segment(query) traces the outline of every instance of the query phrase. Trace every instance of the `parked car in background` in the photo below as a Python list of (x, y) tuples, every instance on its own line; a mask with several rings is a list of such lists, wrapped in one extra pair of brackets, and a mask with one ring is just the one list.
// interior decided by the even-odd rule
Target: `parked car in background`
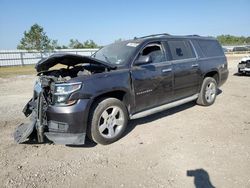
[[(35, 84), (32, 99), (28, 102), (23, 111), (26, 116), (32, 115), (31, 123), (19, 125), (15, 133), (15, 140), (19, 143), (23, 142), (35, 131), (38, 142), (44, 142), (45, 137), (57, 144), (72, 144), (77, 145), (85, 143), (85, 137), (87, 136), (96, 143), (109, 144), (119, 140), (126, 128), (128, 120), (144, 117), (191, 101), (196, 101), (198, 105), (207, 106), (212, 105), (215, 101), (217, 93), (217, 88), (224, 84), (228, 76), (228, 68), (227, 61), (220, 43), (214, 38), (194, 35), (188, 36), (174, 36), (166, 34), (157, 34), (111, 44), (102, 48), (91, 57), (69, 54), (57, 54), (42, 60), (35, 66), (38, 73), (38, 79)], [(66, 68), (49, 70), (57, 64), (65, 64)]]
[(249, 52), (250, 50), (250, 45), (246, 45), (248, 46), (245, 46)]
[(246, 47), (242, 46), (236, 46), (238, 47), (234, 47), (232, 51), (235, 52), (247, 51), (250, 50)]
[(243, 74), (250, 73), (250, 56), (242, 58), (238, 65), (238, 72), (239, 74)]
[(224, 47), (222, 48), (224, 52), (228, 52), (230, 51), (226, 48)]

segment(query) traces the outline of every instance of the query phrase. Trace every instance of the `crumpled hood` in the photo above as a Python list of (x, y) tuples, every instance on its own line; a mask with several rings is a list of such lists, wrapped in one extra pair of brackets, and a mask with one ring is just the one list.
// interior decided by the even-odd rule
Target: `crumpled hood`
[(114, 65), (112, 65), (103, 61), (87, 56), (76, 55), (72, 54), (65, 54), (59, 53), (61, 54), (55, 54), (50, 56), (50, 57), (42, 59), (36, 64), (35, 69), (36, 67), (37, 72), (46, 71), (50, 68), (58, 64), (61, 64), (69, 66), (74, 66), (78, 64), (88, 63), (93, 64), (98, 64), (102, 65), (107, 68), (111, 69), (115, 69), (117, 67)]

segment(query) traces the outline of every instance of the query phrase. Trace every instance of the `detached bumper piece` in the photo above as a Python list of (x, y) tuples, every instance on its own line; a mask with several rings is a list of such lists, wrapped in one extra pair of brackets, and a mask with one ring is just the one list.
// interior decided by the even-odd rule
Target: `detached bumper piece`
[[(43, 133), (47, 138), (48, 139), (56, 144), (69, 145), (81, 145), (85, 144), (85, 141), (86, 133), (69, 133), (51, 132), (45, 132)], [(37, 121), (31, 121), (28, 123), (23, 123), (18, 126), (17, 127), (13, 135), (14, 137), (14, 141), (19, 144), (24, 142), (28, 140), (29, 136), (31, 135), (34, 130), (36, 126)]]
[(32, 121), (28, 123), (23, 123), (21, 124), (16, 128), (13, 137), (14, 135), (14, 139), (16, 143), (22, 143), (26, 141), (33, 131), (36, 123), (35, 121)]

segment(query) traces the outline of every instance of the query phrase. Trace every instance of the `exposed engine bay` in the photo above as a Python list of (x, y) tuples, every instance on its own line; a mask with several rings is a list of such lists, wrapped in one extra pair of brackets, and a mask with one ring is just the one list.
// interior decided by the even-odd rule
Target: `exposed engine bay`
[(57, 70), (51, 70), (38, 73), (38, 76), (47, 76), (56, 78), (53, 80), (55, 81), (66, 81), (72, 78), (80, 76), (88, 76), (96, 73), (100, 73), (106, 71), (105, 67), (100, 66), (96, 65), (89, 65), (81, 66), (77, 65), (79, 66), (74, 66), (66, 68), (62, 68)]
[[(40, 143), (44, 142), (44, 135), (49, 131), (47, 118), (46, 114), (47, 108), (51, 105), (65, 106), (74, 104), (77, 101), (73, 100), (69, 100), (71, 94), (81, 89), (82, 85), (82, 82), (71, 83), (70, 79), (77, 77), (87, 77), (91, 75), (108, 71), (115, 68), (113, 66), (90, 57), (68, 54), (57, 54), (45, 59), (39, 61), (36, 65), (38, 79), (35, 84), (34, 89), (33, 97), (26, 105), (23, 110), (26, 117), (31, 115), (29, 123), (22, 124), (17, 127), (14, 133), (14, 138), (17, 143), (21, 143), (26, 141), (31, 135), (35, 136), (38, 142)], [(48, 69), (58, 64), (67, 65), (67, 68), (63, 68), (52, 70)]]

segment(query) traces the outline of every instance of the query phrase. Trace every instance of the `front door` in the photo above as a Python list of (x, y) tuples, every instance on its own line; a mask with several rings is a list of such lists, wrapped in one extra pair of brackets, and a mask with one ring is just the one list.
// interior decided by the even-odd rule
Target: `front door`
[(160, 42), (154, 42), (147, 45), (142, 49), (137, 58), (141, 57), (146, 55), (151, 57), (152, 62), (148, 64), (138, 65), (133, 65), (131, 74), (133, 85), (135, 97), (136, 112), (142, 111), (159, 105), (172, 100), (173, 84), (173, 78), (172, 65), (167, 59), (166, 55), (165, 50)]

